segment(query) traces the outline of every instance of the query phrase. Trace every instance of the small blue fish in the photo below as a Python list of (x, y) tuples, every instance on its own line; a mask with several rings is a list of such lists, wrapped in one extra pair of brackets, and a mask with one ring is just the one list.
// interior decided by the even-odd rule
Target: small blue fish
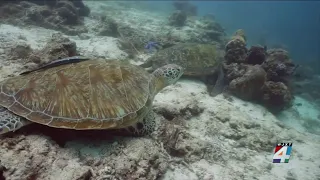
[(158, 42), (149, 41), (145, 46), (145, 49), (149, 50), (148, 51), (148, 53), (152, 53), (154, 50), (158, 48), (159, 44)]

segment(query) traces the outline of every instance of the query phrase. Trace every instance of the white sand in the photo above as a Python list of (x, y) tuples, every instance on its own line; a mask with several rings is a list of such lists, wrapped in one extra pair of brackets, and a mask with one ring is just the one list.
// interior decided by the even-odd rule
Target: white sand
[[(221, 138), (218, 145), (222, 152), (220, 152), (225, 158), (227, 162), (220, 162), (208, 163), (209, 159), (203, 159), (197, 163), (190, 164), (195, 173), (184, 167), (178, 167), (176, 171), (169, 171), (166, 175), (166, 179), (199, 179), (199, 177), (194, 175), (198, 173), (210, 175), (214, 175), (215, 179), (253, 179), (253, 177), (260, 179), (284, 179), (292, 176), (297, 179), (314, 179), (320, 175), (318, 171), (320, 163), (319, 142), (319, 137), (306, 133), (302, 134), (293, 129), (281, 128), (277, 125), (279, 121), (263, 107), (234, 98), (232, 102), (225, 100), (222, 95), (212, 98), (207, 95), (205, 86), (201, 82), (181, 81), (179, 83), (159, 94), (156, 98), (155, 106), (167, 106), (167, 108), (178, 108), (190, 104), (196, 103), (200, 106), (205, 107), (205, 111), (198, 117), (193, 118), (188, 121), (188, 131), (196, 138), (209, 144), (213, 144), (217, 143), (216, 138)], [(235, 134), (241, 134), (248, 137), (243, 138), (245, 144), (259, 146), (263, 149), (271, 142), (275, 144), (281, 142), (293, 142), (293, 150), (292, 155), (288, 164), (272, 164), (273, 149), (268, 152), (259, 152), (250, 150), (250, 148), (235, 148), (234, 145), (237, 144), (237, 140), (230, 138), (225, 138), (226, 134), (231, 136)], [(219, 117), (229, 117), (228, 122), (224, 123), (218, 122), (212, 113), (213, 112)], [(239, 126), (236, 131), (230, 127), (231, 123)], [(243, 128), (243, 125), (248, 126), (257, 126), (257, 128), (249, 129)], [(217, 131), (210, 129), (214, 127)], [(248, 142), (254, 141), (252, 144)]]

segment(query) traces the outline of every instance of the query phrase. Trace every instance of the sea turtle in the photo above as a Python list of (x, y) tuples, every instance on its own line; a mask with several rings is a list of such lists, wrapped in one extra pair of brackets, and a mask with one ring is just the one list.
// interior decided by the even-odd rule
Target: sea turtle
[(215, 95), (221, 92), (223, 88), (223, 79), (222, 63), (224, 59), (224, 50), (220, 50), (216, 45), (208, 44), (186, 43), (181, 43), (159, 51), (152, 56), (146, 60), (147, 61), (139, 66), (143, 67), (148, 69), (146, 70), (152, 71), (166, 64), (173, 63), (182, 66), (185, 70), (183, 76), (188, 77), (194, 77), (198, 78), (202, 80), (207, 84), (210, 95)]
[(57, 128), (61, 128), (81, 130), (98, 129), (126, 129), (133, 135), (141, 136), (148, 134), (153, 131), (155, 123), (152, 108), (152, 103), (156, 94), (165, 87), (174, 83), (180, 78), (183, 73), (183, 67), (174, 64), (170, 64), (160, 67), (151, 74), (141, 67), (127, 63), (115, 60), (91, 59), (76, 57), (72, 57), (67, 59), (57, 60), (40, 68), (0, 82), (1, 91), (0, 96), (0, 134), (16, 130), (24, 126), (33, 122)]

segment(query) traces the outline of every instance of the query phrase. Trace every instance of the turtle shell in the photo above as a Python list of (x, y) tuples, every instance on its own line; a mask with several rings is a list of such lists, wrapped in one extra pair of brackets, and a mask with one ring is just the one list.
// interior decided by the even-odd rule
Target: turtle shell
[(179, 65), (185, 68), (184, 75), (194, 76), (209, 75), (213, 74), (217, 69), (223, 60), (224, 55), (224, 51), (219, 49), (216, 45), (208, 44), (185, 43), (181, 43), (165, 49), (159, 51), (147, 60), (151, 61), (152, 69), (158, 68), (166, 64), (171, 64), (171, 63)]
[(145, 116), (151, 105), (153, 98), (149, 86), (152, 90), (152, 80), (150, 74), (140, 67), (126, 63), (113, 60), (99, 60), (90, 60), (58, 66), (43, 70), (38, 70), (27, 74), (14, 77), (1, 82), (0, 105), (6, 108), (12, 112), (29, 120), (41, 124), (59, 128), (80, 129), (115, 129), (125, 127), (133, 124)]

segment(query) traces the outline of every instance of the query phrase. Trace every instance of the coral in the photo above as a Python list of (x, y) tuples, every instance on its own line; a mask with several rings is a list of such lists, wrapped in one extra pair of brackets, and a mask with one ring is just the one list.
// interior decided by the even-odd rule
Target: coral
[(221, 32), (213, 30), (205, 30), (203, 33), (202, 39), (203, 38), (208, 39), (212, 41), (221, 42), (223, 42), (223, 38), (221, 38), (225, 35), (224, 32)]
[(184, 41), (179, 38), (175, 36), (170, 32), (170, 31), (162, 36), (158, 36), (157, 39), (157, 43), (158, 41), (162, 48), (163, 49), (168, 48), (175, 45), (180, 43)]
[(170, 14), (169, 21), (169, 25), (174, 26), (180, 27), (185, 25), (185, 23), (187, 19), (187, 14), (185, 12), (181, 11), (178, 11), (174, 12), (171, 16)]
[(247, 58), (246, 62), (249, 64), (255, 65), (258, 64), (260, 65), (265, 61), (266, 57), (266, 51), (265, 47), (263, 47), (258, 45), (256, 46), (251, 46), (251, 47), (248, 52), (247, 54)]
[(262, 100), (264, 104), (272, 110), (277, 111), (282, 110), (287, 107), (290, 107), (293, 97), (291, 94), (290, 90), (288, 88), (284, 83), (280, 82), (267, 81), (262, 88), (263, 94), (263, 98)]
[[(20, 3), (20, 4), (28, 6), (28, 5), (32, 6), (32, 4), (35, 4), (41, 6), (46, 6), (50, 8), (54, 8), (60, 3), (71, 3), (75, 8), (76, 6), (76, 13), (80, 15), (81, 16), (88, 16), (90, 13), (90, 9), (81, 1), (83, 0), (66, 0), (62, 1), (58, 0), (42, 1), (36, 0), (15, 0), (15, 3)], [(9, 3), (11, 5), (9, 1), (3, 1), (2, 5), (0, 2), (0, 6), (3, 5), (7, 4)]]
[(14, 3), (6, 3), (0, 6), (0, 16), (2, 22), (11, 23), (17, 25), (27, 25), (31, 24), (37, 26), (58, 30), (70, 35), (76, 35), (87, 31), (83, 24), (83, 16), (87, 16), (90, 12), (89, 8), (83, 5), (82, 1), (76, 1), (75, 0), (71, 1), (17, 1)]
[(204, 112), (204, 107), (201, 107), (195, 103), (193, 104), (186, 104), (185, 107), (182, 108), (178, 110), (176, 109), (170, 109), (163, 107), (156, 107), (154, 111), (168, 120), (171, 121), (175, 119), (180, 119), (188, 120), (193, 117), (198, 116), (202, 113)]
[(191, 4), (187, 1), (181, 1), (175, 0), (174, 2), (173, 0), (173, 5), (177, 11), (178, 10), (185, 12), (188, 16), (196, 16), (197, 14), (197, 7), (195, 5)]
[[(160, 28), (148, 28), (152, 26), (141, 26), (140, 27), (141, 22), (135, 22), (138, 18), (132, 18), (133, 24), (129, 25), (128, 22), (122, 21), (122, 18), (114, 18), (114, 11), (109, 10), (108, 8), (103, 16), (96, 14), (91, 15), (96, 19), (100, 19), (98, 23), (93, 23), (93, 26), (88, 27), (97, 33), (97, 35), (103, 35), (115, 37), (119, 39), (119, 48), (124, 51), (132, 58), (142, 54), (145, 50), (144, 48), (147, 43), (151, 41), (159, 43), (159, 49), (164, 49), (180, 43), (204, 43), (216, 45), (223, 49), (225, 45), (225, 34), (224, 30), (219, 23), (211, 21), (203, 22), (188, 20), (185, 26), (188, 26), (188, 28), (173, 28), (170, 26), (163, 26)], [(155, 20), (149, 17), (146, 23), (151, 23), (151, 25), (157, 22), (159, 20)], [(123, 15), (127, 16), (125, 12)], [(140, 17), (143, 19), (144, 17)]]
[(61, 59), (62, 58), (74, 56), (77, 54), (76, 47), (76, 43), (63, 36), (61, 33), (54, 33), (47, 43), (43, 49), (35, 51), (29, 56), (28, 61), (38, 64), (44, 64), (49, 62), (53, 60)]
[(89, 164), (95, 168), (93, 168), (97, 173), (91, 178), (96, 179), (130, 179), (134, 180), (143, 179), (141, 180), (155, 179), (162, 176), (168, 168), (168, 158), (163, 154), (165, 154), (156, 142), (150, 139), (146, 138), (139, 139), (129, 139), (126, 141), (121, 141), (115, 144), (113, 148), (111, 148), (106, 156), (99, 162), (94, 162)]
[(24, 43), (18, 43), (13, 47), (12, 47), (9, 53), (9, 59), (22, 59), (28, 57), (33, 50), (31, 48), (28, 44)]
[(221, 25), (221, 24), (213, 20), (205, 20), (207, 19), (201, 21), (204, 23), (203, 28), (203, 29), (216, 31), (219, 32), (224, 33), (225, 31), (225, 30)]
[(166, 42), (166, 39), (159, 36), (157, 36), (152, 33), (144, 32), (140, 30), (132, 28), (132, 27), (126, 25), (120, 24), (119, 23), (118, 30), (120, 36), (119, 41), (120, 46), (119, 48), (124, 51), (131, 57), (133, 57), (138, 54), (145, 50), (145, 46), (148, 42), (152, 41), (155, 42), (159, 42), (159, 46), (162, 46), (162, 42)]
[(61, 22), (62, 24), (73, 25), (79, 24), (79, 20), (80, 20), (76, 10), (72, 3), (67, 1), (60, 1), (56, 4), (56, 8), (55, 10), (57, 13), (61, 18), (62, 22)]
[(223, 37), (226, 35), (225, 30), (219, 23), (211, 19), (200, 19), (200, 22), (202, 23), (197, 24), (197, 28), (199, 28), (199, 32), (203, 35), (199, 38), (206, 40), (215, 41), (220, 43), (225, 44)]
[(246, 100), (252, 100), (259, 99), (261, 96), (261, 90), (266, 80), (266, 73), (261, 66), (257, 65), (254, 66), (250, 65), (245, 65), (245, 73), (240, 77), (234, 79), (230, 82), (229, 86), (229, 90), (235, 94), (239, 97)]
[(104, 36), (119, 37), (120, 35), (118, 29), (118, 23), (113, 19), (109, 17), (105, 16), (101, 16), (99, 20), (99, 24), (95, 27), (93, 29), (99, 34), (96, 34), (100, 36)]
[(247, 59), (247, 50), (246, 45), (242, 40), (238, 39), (232, 39), (232, 40), (228, 42), (225, 49), (226, 53), (225, 54), (225, 59), (227, 64), (234, 63), (245, 63)]
[(202, 19), (207, 20), (215, 20), (215, 15), (212, 13), (208, 13), (204, 15), (200, 18)]
[(267, 51), (267, 56), (265, 61), (262, 65), (262, 66), (265, 70), (267, 73), (267, 79), (268, 81), (281, 82), (288, 84), (289, 81), (291, 76), (295, 70), (296, 68), (289, 56), (288, 52), (282, 49), (271, 49)]
[(238, 29), (234, 34), (231, 39), (239, 39), (244, 43), (246, 43), (247, 38), (246, 37), (245, 33), (243, 29)]
[(89, 6), (88, 8), (86, 5), (85, 6), (82, 0), (69, 0), (75, 5), (73, 6), (77, 7), (78, 13), (80, 16), (89, 16), (90, 12)]
[(289, 106), (292, 100), (292, 89), (290, 86), (290, 79), (297, 66), (294, 65), (289, 57), (288, 52), (281, 49), (273, 49), (266, 51), (266, 48), (259, 45), (252, 46), (248, 51), (246, 47), (246, 37), (243, 30), (239, 29), (234, 34), (226, 45), (225, 51), (226, 51), (224, 64), (223, 68), (225, 72), (225, 77), (229, 84), (228, 88), (230, 92), (243, 99), (248, 100), (261, 100), (261, 102), (271, 109), (282, 109)]
[(79, 158), (69, 152), (66, 149), (62, 150), (55, 144), (54, 144), (48, 139), (33, 135), (27, 136), (21, 135), (12, 137), (8, 137), (1, 139), (0, 143), (1, 161), (2, 176), (6, 179), (18, 180), (23, 179), (51, 179), (51, 177), (59, 179), (80, 179), (87, 174), (90, 174), (90, 167), (83, 164), (79, 162)]
[(227, 64), (234, 63), (246, 63), (247, 59), (247, 51), (248, 51), (246, 47), (246, 38), (243, 30), (242, 29), (238, 29), (231, 38), (231, 40), (226, 44), (225, 49), (226, 54), (225, 55), (225, 59)]
[(246, 65), (244, 64), (233, 63), (229, 64), (223, 63), (223, 67), (226, 80), (229, 82), (231, 82), (231, 81), (244, 75), (246, 71)]
[(225, 47), (226, 41), (226, 35), (225, 31), (218, 22), (212, 21), (213, 20), (209, 20), (193, 21), (191, 20), (185, 25), (189, 27), (187, 28), (172, 29), (168, 30), (168, 33), (162, 33), (160, 34), (162, 38), (167, 39), (171, 38), (170, 42), (177, 43), (203, 43), (217, 45), (222, 49), (226, 48)]

